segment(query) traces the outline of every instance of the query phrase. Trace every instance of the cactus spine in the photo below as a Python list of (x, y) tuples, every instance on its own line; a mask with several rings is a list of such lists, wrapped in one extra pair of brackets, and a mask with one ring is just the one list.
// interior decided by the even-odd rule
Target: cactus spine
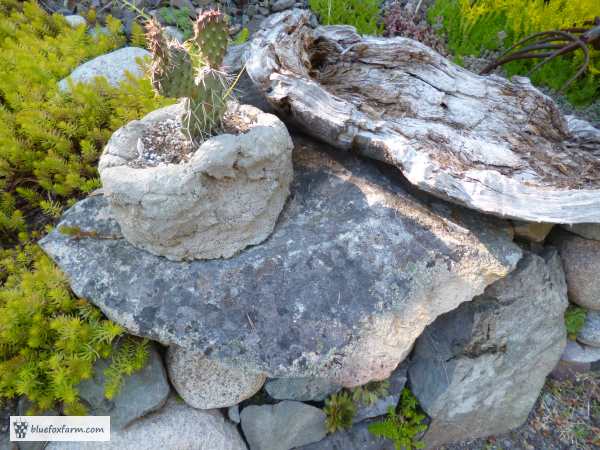
[(217, 130), (221, 125), (226, 108), (229, 83), (225, 74), (220, 71), (228, 44), (228, 27), (224, 16), (218, 11), (211, 10), (201, 13), (194, 24), (194, 36), (183, 44), (165, 39), (164, 31), (156, 20), (150, 19), (146, 24), (146, 36), (152, 56), (152, 63), (150, 69), (150, 76), (153, 87), (159, 94), (171, 97), (185, 97), (185, 112), (182, 123), (190, 138), (203, 138)]

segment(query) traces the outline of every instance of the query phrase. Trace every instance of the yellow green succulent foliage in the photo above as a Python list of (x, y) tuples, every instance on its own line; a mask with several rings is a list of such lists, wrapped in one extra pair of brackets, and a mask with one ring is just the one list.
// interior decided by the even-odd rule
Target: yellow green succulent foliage
[(326, 25), (343, 24), (354, 26), (360, 34), (373, 35), (381, 35), (384, 29), (381, 17), (382, 0), (309, 0), (309, 5), (312, 11), (317, 14), (322, 24)]
[[(428, 13), (430, 22), (435, 23), (441, 18), (443, 27), (448, 39), (448, 46), (460, 64), (464, 56), (478, 56), (485, 51), (500, 51), (508, 48), (526, 36), (537, 32), (581, 26), (600, 14), (598, 0), (437, 0)], [(540, 70), (532, 73), (532, 80), (535, 84), (547, 86), (558, 91), (583, 62), (583, 53), (578, 51), (555, 59), (547, 64)], [(587, 74), (572, 85), (566, 92), (569, 101), (576, 105), (584, 105), (600, 98), (600, 51), (590, 48), (591, 61)], [(508, 75), (526, 75), (539, 60), (522, 60), (512, 62), (504, 66)]]
[[(87, 34), (84, 26), (72, 29), (60, 15), (48, 15), (35, 1), (0, 0), (0, 400), (26, 395), (38, 411), (61, 406), (67, 414), (84, 413), (76, 388), (80, 381), (91, 377), (93, 364), (98, 358), (114, 357), (107, 375), (106, 393), (110, 396), (117, 392), (123, 376), (141, 367), (147, 349), (142, 341), (124, 337), (123, 329), (105, 318), (97, 308), (72, 294), (64, 277), (35, 243), (54, 223), (65, 207), (100, 186), (96, 168), (99, 152), (115, 129), (167, 103), (165, 99), (155, 96), (149, 81), (129, 78), (118, 87), (110, 86), (105, 79), (97, 79), (94, 83), (73, 85), (66, 93), (58, 90), (58, 82), (84, 61), (122, 46), (125, 42), (120, 23), (114, 19), (107, 19), (108, 33)], [(116, 340), (123, 344), (115, 347)]]

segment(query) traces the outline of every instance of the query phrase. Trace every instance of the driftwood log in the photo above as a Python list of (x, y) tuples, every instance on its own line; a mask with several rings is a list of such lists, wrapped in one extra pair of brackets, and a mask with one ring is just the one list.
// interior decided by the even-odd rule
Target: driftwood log
[(600, 222), (600, 131), (584, 121), (561, 115), (554, 102), (531, 85), (528, 79), (517, 77), (510, 81), (495, 75), (479, 76), (456, 65), (419, 42), (405, 38), (362, 37), (350, 26), (315, 26), (309, 11), (291, 10), (272, 16), (252, 41), (247, 60), (248, 73), (260, 90), (285, 119), (304, 129), (308, 133), (343, 150), (352, 150), (398, 167), (412, 184), (439, 197), (497, 216), (539, 222), (562, 223)]

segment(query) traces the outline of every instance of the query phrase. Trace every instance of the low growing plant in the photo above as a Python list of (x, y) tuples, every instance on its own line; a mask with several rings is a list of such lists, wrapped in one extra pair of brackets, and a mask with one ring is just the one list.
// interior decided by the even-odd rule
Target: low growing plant
[(329, 433), (335, 433), (335, 432), (350, 428), (352, 425), (352, 420), (356, 413), (356, 406), (349, 393), (345, 391), (340, 392), (332, 395), (325, 402), (325, 406), (323, 409), (326, 415), (326, 428)]
[(583, 308), (574, 305), (570, 305), (565, 312), (565, 324), (567, 332), (568, 338), (572, 340), (575, 340), (579, 332), (583, 327), (586, 319), (587, 311)]
[(352, 397), (354, 402), (364, 404), (362, 405), (368, 406), (372, 405), (379, 399), (388, 395), (389, 387), (390, 385), (388, 379), (383, 381), (373, 381), (361, 386), (357, 387), (352, 390)]
[[(118, 393), (124, 377), (142, 368), (145, 364), (148, 354), (145, 342), (131, 337), (125, 337), (123, 328), (105, 318), (99, 310), (85, 300), (74, 297), (64, 276), (36, 244), (30, 243), (0, 252), (0, 267), (5, 275), (0, 290), (0, 400), (25, 395), (34, 405), (31, 414), (59, 407), (68, 415), (86, 414), (85, 406), (79, 401), (77, 385), (92, 376), (94, 362), (101, 358), (113, 358), (106, 375), (106, 396), (111, 398)], [(126, 339), (114, 354), (113, 349), (115, 342), (122, 338)]]
[(345, 24), (354, 26), (360, 34), (375, 35), (381, 35), (383, 32), (383, 26), (381, 22), (381, 14), (382, 0), (309, 0), (309, 5), (312, 11), (317, 14), (324, 25)]
[(417, 400), (407, 387), (402, 393), (400, 402), (398, 406), (398, 413), (394, 407), (389, 408), (387, 417), (383, 421), (370, 424), (368, 428), (369, 432), (378, 437), (383, 437), (391, 440), (394, 444), (396, 450), (407, 450), (424, 448), (424, 442), (417, 440), (418, 436), (426, 430), (427, 426), (422, 423), (426, 416), (418, 411), (418, 404)]

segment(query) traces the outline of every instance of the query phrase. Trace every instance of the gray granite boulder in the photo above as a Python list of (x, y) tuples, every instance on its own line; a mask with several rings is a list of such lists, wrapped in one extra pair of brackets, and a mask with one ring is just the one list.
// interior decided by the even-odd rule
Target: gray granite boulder
[(413, 392), (432, 421), (425, 437), (426, 444), (432, 448), (448, 442), (455, 442), (502, 433), (519, 426), (524, 422), (537, 399), (546, 377), (556, 365), (566, 344), (566, 332), (563, 315), (567, 305), (566, 285), (560, 259), (555, 250), (550, 250), (540, 256), (530, 253), (526, 254), (512, 274), (488, 287), (483, 295), (438, 318), (417, 341), (409, 372), (409, 382)]
[(239, 403), (251, 397), (260, 390), (266, 379), (265, 374), (247, 370), (242, 367), (236, 368), (227, 367), (218, 362), (198, 353), (188, 351), (180, 347), (171, 346), (168, 351), (166, 361), (168, 369), (169, 377), (175, 389), (188, 405), (200, 409), (211, 409), (228, 407)]
[(552, 233), (548, 239), (558, 248), (563, 263), (567, 281), (569, 298), (571, 302), (591, 310), (600, 310), (600, 268), (600, 241), (587, 239), (560, 229)]
[(583, 344), (594, 347), (600, 347), (600, 311), (589, 311), (586, 316), (584, 325), (577, 335), (577, 340)]
[(320, 409), (302, 402), (284, 401), (274, 405), (250, 406), (243, 409), (241, 413), (241, 427), (251, 450), (287, 450), (304, 445), (320, 441), (327, 435), (325, 426), (326, 414)]
[(265, 385), (265, 389), (270, 397), (279, 400), (314, 401), (322, 401), (332, 394), (340, 390), (341, 386), (333, 381), (323, 378), (281, 378), (268, 380)]
[(150, 356), (146, 365), (143, 369), (124, 378), (123, 384), (118, 394), (111, 400), (107, 399), (104, 394), (105, 377), (104, 370), (109, 367), (111, 360), (107, 359), (98, 360), (95, 364), (93, 378), (81, 382), (78, 386), (81, 399), (87, 404), (90, 415), (102, 416), (107, 415), (111, 417), (111, 430), (117, 430), (126, 427), (135, 420), (162, 407), (168, 399), (170, 392), (170, 387), (161, 357), (154, 345), (149, 347)]
[(144, 49), (136, 47), (125, 47), (107, 54), (101, 55), (79, 66), (66, 78), (59, 82), (59, 88), (65, 91), (68, 87), (68, 79), (70, 79), (75, 83), (84, 82), (91, 82), (96, 77), (102, 76), (106, 78), (110, 84), (116, 86), (122, 81), (126, 79), (126, 71), (137, 77), (143, 76), (143, 71), (137, 62), (139, 58), (143, 58), (151, 55), (148, 51)]
[(248, 450), (235, 426), (225, 420), (219, 411), (205, 411), (194, 409), (171, 397), (162, 409), (135, 422), (124, 430), (111, 430), (111, 438), (109, 442), (52, 442), (45, 448), (49, 450), (176, 450)]
[(395, 448), (393, 443), (385, 438), (377, 437), (370, 433), (368, 429), (370, 422), (362, 422), (353, 426), (348, 430), (337, 432), (328, 436), (319, 442), (299, 447), (295, 450), (392, 450)]
[[(100, 195), (83, 200), (66, 212), (56, 229), (43, 239), (40, 244), (66, 274), (75, 293), (97, 305), (112, 319), (136, 335), (206, 354), (232, 367), (241, 366), (264, 372), (270, 377), (323, 377), (349, 387), (387, 378), (410, 351), (417, 337), (433, 319), (482, 293), (486, 286), (512, 272), (522, 253), (513, 242), (509, 226), (498, 219), (484, 217), (429, 197), (419, 201), (402, 187), (403, 180), (397, 171), (383, 171), (373, 162), (361, 160), (348, 153), (333, 152), (325, 146), (297, 136), (294, 154), (295, 175), (290, 197), (269, 240), (227, 260), (176, 262), (137, 249), (125, 241), (105, 199)], [(66, 225), (84, 233), (70, 235), (60, 231)]]

